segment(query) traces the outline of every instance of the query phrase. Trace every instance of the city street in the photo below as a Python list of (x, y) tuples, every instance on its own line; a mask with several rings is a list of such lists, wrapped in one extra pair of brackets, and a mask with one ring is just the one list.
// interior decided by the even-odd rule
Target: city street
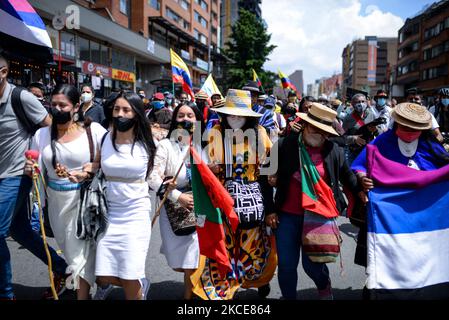
[[(339, 218), (339, 225), (343, 240), (342, 249), (343, 267), (341, 271), (339, 259), (335, 264), (329, 264), (334, 291), (334, 299), (339, 300), (360, 300), (365, 279), (364, 268), (353, 264), (357, 228), (353, 227), (346, 218)], [(25, 249), (20, 249), (18, 244), (9, 237), (7, 243), (11, 249), (14, 289), (18, 300), (27, 299), (40, 299), (42, 293), (48, 285), (48, 276), (47, 267)], [(152, 281), (148, 299), (157, 300), (180, 300), (183, 296), (183, 274), (174, 272), (169, 268), (163, 255), (159, 253), (161, 241), (158, 222), (154, 227), (146, 267), (146, 275)], [(305, 300), (312, 300), (317, 299), (318, 295), (313, 283), (305, 274), (301, 265), (297, 268), (299, 272), (298, 299)], [(255, 288), (238, 292), (237, 298), (243, 300), (259, 299)], [(271, 282), (271, 292), (267, 299), (279, 299), (281, 295), (276, 275)], [(123, 299), (124, 295), (122, 289), (116, 288), (108, 299)], [(71, 291), (66, 291), (61, 299), (75, 299), (76, 295)], [(55, 241), (51, 238), (50, 242), (52, 246), (56, 247)], [(340, 274), (343, 269), (343, 275)]]

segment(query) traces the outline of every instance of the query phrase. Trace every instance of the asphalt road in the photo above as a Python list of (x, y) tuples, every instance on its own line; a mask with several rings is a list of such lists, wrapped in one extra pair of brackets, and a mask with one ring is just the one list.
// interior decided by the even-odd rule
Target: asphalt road
[[(328, 265), (330, 270), (334, 296), (334, 300), (360, 300), (362, 296), (362, 291), (365, 281), (365, 269), (353, 263), (357, 228), (353, 227), (346, 218), (339, 218), (338, 221), (343, 239), (342, 252), (343, 270), (340, 266), (340, 261)], [(9, 237), (7, 241), (11, 252), (14, 288), (17, 299), (38, 300), (48, 285), (48, 277), (47, 266), (25, 249), (21, 249), (19, 245)], [(183, 274), (175, 272), (169, 268), (163, 255), (159, 253), (161, 243), (159, 225), (155, 224), (153, 231), (149, 252), (146, 263), (146, 274), (151, 283), (149, 299), (156, 300), (179, 300), (183, 298)], [(297, 288), (299, 300), (314, 300), (319, 298), (313, 282), (304, 272), (300, 263), (298, 267), (299, 277)], [(240, 291), (237, 296), (239, 300), (258, 300), (257, 289), (249, 289)], [(267, 299), (277, 299), (282, 298), (276, 274), (271, 283), (271, 292)], [(108, 299), (115, 300), (125, 298), (121, 288), (115, 288)], [(73, 291), (68, 291), (60, 298), (69, 300), (77, 298)], [(50, 238), (50, 244), (55, 248), (57, 247), (54, 240)]]

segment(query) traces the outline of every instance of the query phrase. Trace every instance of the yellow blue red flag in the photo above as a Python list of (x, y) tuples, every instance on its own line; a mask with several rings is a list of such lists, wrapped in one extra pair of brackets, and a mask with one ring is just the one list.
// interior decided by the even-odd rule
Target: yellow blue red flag
[(172, 71), (172, 79), (174, 83), (178, 83), (182, 84), (183, 91), (187, 93), (191, 98), (193, 102), (194, 96), (193, 87), (189, 70), (187, 66), (183, 60), (170, 48), (171, 59)]

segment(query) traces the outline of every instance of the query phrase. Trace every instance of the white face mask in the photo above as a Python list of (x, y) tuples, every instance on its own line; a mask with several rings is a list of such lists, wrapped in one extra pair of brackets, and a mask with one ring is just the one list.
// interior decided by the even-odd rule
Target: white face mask
[(246, 122), (246, 118), (245, 117), (235, 116), (228, 116), (227, 119), (227, 121), (230, 127), (235, 130), (236, 129), (240, 129), (244, 126)]
[(315, 133), (309, 133), (303, 136), (304, 140), (307, 145), (314, 148), (320, 147), (324, 144), (325, 140), (325, 138), (323, 135)]
[(81, 101), (84, 103), (89, 103), (92, 99), (92, 94), (88, 93), (83, 93), (81, 96)]

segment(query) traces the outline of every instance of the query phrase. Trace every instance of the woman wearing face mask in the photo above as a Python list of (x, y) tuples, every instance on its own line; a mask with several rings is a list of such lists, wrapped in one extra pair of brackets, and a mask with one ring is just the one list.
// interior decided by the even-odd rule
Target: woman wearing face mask
[[(221, 116), (220, 124), (213, 127), (209, 133), (209, 142), (207, 152), (211, 169), (235, 200), (234, 208), (239, 216), (240, 223), (236, 233), (231, 231), (227, 221), (223, 218), (223, 223), (228, 257), (234, 272), (223, 276), (219, 273), (216, 262), (208, 258), (201, 262), (199, 268), (192, 278), (197, 280), (194, 284), (194, 293), (206, 300), (210, 299), (231, 300), (238, 288), (258, 288), (259, 297), (267, 297), (270, 291), (269, 283), (273, 276), (276, 268), (276, 251), (274, 243), (274, 237), (268, 236), (264, 219), (264, 191), (259, 184), (260, 172), (260, 167), (264, 162), (265, 154), (271, 149), (271, 143), (265, 129), (258, 124), (261, 114), (254, 112), (251, 107), (251, 95), (249, 91), (229, 89), (224, 107), (211, 109)], [(249, 139), (244, 138), (244, 133)]]
[[(344, 153), (342, 149), (327, 139), (338, 134), (332, 126), (338, 113), (329, 108), (317, 103), (312, 103), (308, 114), (302, 113), (297, 114), (302, 120), (303, 132), (294, 132), (279, 141), (279, 166), (274, 181), (270, 181), (270, 187), (276, 186), (277, 188), (274, 202), (270, 199), (266, 208), (267, 215), (265, 220), (268, 226), (275, 230), (276, 242), (278, 253), (278, 279), (282, 294), (285, 299), (296, 299), (298, 277), (297, 268), (302, 250), (302, 264), (307, 275), (315, 282), (320, 299), (332, 299), (331, 281), (326, 264), (313, 262), (304, 252), (301, 244), (304, 220), (304, 210), (301, 198), (302, 190), (301, 179), (300, 148), (304, 147), (321, 177), (332, 191), (335, 199), (337, 212), (341, 212), (346, 206), (345, 199), (339, 186), (340, 182), (353, 193), (365, 197), (357, 183), (357, 179), (345, 160)], [(268, 185), (268, 179), (264, 179), (263, 183)]]
[(93, 100), (94, 96), (94, 92), (91, 85), (83, 85), (82, 89), (80, 101), (81, 104), (79, 113), (80, 119), (84, 120), (88, 117), (94, 122), (103, 123), (105, 119), (103, 108)]
[[(164, 179), (169, 179), (166, 183), (169, 187), (168, 205), (172, 207), (177, 204), (190, 211), (193, 210), (193, 195), (191, 194), (190, 167), (189, 157), (185, 158), (189, 151), (190, 139), (195, 129), (202, 131), (202, 116), (200, 111), (192, 104), (179, 106), (174, 110), (172, 123), (167, 138), (160, 141), (157, 147), (154, 164), (154, 169), (151, 173), (150, 178), (150, 187), (154, 190), (158, 190)], [(173, 270), (184, 273), (184, 299), (189, 300), (192, 298), (192, 285), (190, 277), (197, 268), (199, 260), (199, 250), (198, 237), (195, 230), (189, 234), (181, 235), (176, 235), (171, 226), (167, 213), (167, 206), (163, 206), (159, 219), (161, 236), (162, 240), (161, 251), (165, 256), (168, 264)], [(175, 176), (181, 166), (181, 170), (175, 184), (171, 178)]]
[(98, 243), (97, 249), (95, 273), (99, 286), (95, 295), (94, 300), (104, 300), (114, 285), (124, 287), (126, 300), (145, 300), (149, 287), (149, 282), (146, 278), (145, 271), (145, 262), (149, 246), (151, 231), (150, 210), (151, 204), (147, 179), (153, 167), (155, 150), (149, 122), (145, 116), (143, 102), (137, 94), (121, 92), (116, 98), (113, 105), (113, 129), (105, 136), (101, 151), (101, 165), (106, 181), (109, 224), (105, 233)]
[[(371, 144), (376, 146), (382, 156), (390, 160), (407, 166), (416, 170), (421, 170), (426, 171), (438, 169), (449, 164), (449, 155), (442, 146), (436, 139), (432, 131), (432, 121), (430, 112), (424, 107), (413, 103), (400, 103), (394, 109), (391, 115), (394, 122), (394, 127), (374, 140)], [(357, 176), (365, 191), (368, 191), (374, 187), (373, 180), (367, 176), (367, 153), (365, 148), (354, 161), (351, 167), (357, 174)], [(360, 265), (367, 266), (366, 237), (367, 228), (366, 224), (360, 228), (355, 256), (355, 262)]]
[[(92, 160), (98, 163), (98, 151), (101, 140), (106, 131), (102, 126), (96, 123), (85, 125), (78, 120), (79, 94), (75, 87), (68, 85), (63, 85), (56, 88), (52, 93), (51, 104), (52, 125), (37, 131), (33, 141), (33, 149), (40, 151), (40, 161), (48, 176), (47, 191), (48, 211), (49, 219), (57, 244), (64, 253), (68, 266), (66, 273), (71, 275), (66, 280), (68, 288), (77, 290), (77, 299), (84, 300), (89, 298), (89, 288), (94, 285), (95, 277), (94, 273), (95, 247), (93, 241), (76, 240), (76, 220), (79, 206), (81, 182), (92, 176), (94, 166)], [(27, 161), (26, 170), (32, 165), (31, 161)], [(89, 146), (92, 141), (92, 152)]]

